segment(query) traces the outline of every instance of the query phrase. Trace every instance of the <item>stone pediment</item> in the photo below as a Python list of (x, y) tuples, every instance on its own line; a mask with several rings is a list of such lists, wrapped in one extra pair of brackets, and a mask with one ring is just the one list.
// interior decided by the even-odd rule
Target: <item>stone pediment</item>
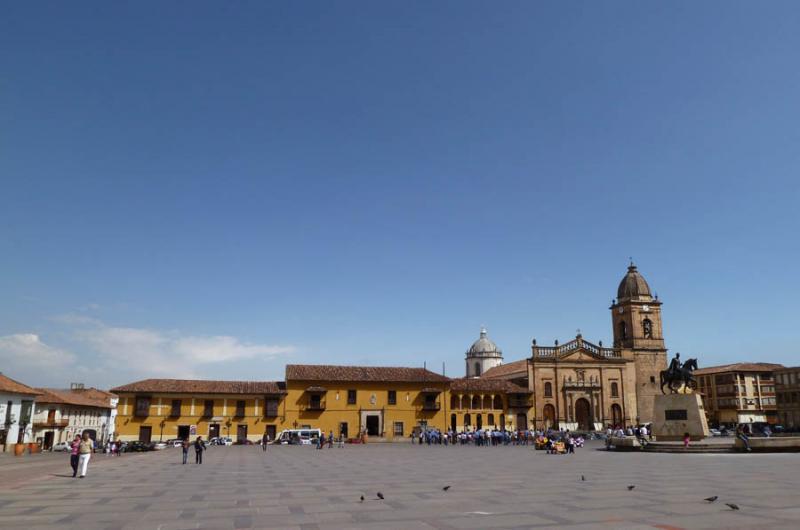
[(540, 359), (557, 359), (560, 361), (604, 361), (622, 358), (621, 351), (613, 348), (605, 348), (599, 345), (596, 345), (584, 340), (579, 334), (575, 339), (564, 344), (550, 347), (533, 346), (533, 357)]

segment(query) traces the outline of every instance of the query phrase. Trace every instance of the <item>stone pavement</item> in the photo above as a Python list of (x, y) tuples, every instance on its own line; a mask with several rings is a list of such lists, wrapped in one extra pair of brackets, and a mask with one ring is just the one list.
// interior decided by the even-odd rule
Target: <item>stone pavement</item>
[[(234, 529), (243, 528), (322, 529), (358, 528), (371, 529), (596, 528), (710, 528), (797, 527), (800, 515), (797, 497), (799, 454), (659, 454), (606, 452), (590, 446), (574, 455), (549, 455), (528, 447), (450, 447), (401, 444), (377, 444), (320, 450), (309, 447), (272, 447), (264, 454), (259, 447), (211, 447), (202, 466), (180, 464), (180, 449), (111, 458), (96, 454), (86, 480), (69, 479), (68, 457), (64, 455), (62, 469), (28, 477), (0, 493), (0, 528), (145, 529)], [(718, 502), (709, 505), (701, 499), (718, 494)], [(741, 511), (729, 510), (723, 502), (737, 503)], [(10, 461), (0, 460), (0, 477)], [(385, 501), (375, 500), (377, 491), (384, 492)]]

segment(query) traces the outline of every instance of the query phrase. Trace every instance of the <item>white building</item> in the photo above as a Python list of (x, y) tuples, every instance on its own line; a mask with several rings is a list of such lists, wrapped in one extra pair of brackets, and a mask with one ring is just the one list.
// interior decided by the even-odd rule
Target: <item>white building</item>
[(114, 436), (114, 429), (118, 399), (116, 395), (93, 388), (84, 388), (82, 384), (73, 384), (70, 389), (53, 389), (43, 388), (37, 389), (41, 394), (36, 400), (33, 427), (35, 440), (42, 444), (43, 450), (51, 449), (54, 444), (71, 440), (75, 436), (88, 432), (91, 438), (101, 443), (105, 443)]
[(32, 430), (32, 415), (34, 400), (38, 393), (35, 389), (11, 379), (0, 373), (0, 451), (13, 451), (16, 444), (25, 444), (33, 441)]
[(488, 370), (502, 364), (503, 360), (502, 351), (487, 336), (487, 330), (482, 327), (479, 339), (474, 342), (466, 354), (466, 377), (479, 377)]

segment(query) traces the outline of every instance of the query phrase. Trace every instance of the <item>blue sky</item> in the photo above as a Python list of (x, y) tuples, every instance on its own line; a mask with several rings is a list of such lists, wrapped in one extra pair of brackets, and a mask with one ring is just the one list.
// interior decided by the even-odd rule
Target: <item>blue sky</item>
[(662, 301), (667, 345), (708, 365), (746, 360), (797, 364), (797, 278), (800, 183), (800, 10), (795, 2), (691, 2), (458, 2), (430, 2), (42, 3), (8, 6), (0, 26), (0, 371), (32, 384), (64, 385), (73, 380), (106, 387), (149, 376), (280, 379), (286, 362), (443, 366), (449, 375), (463, 375), (463, 355), (484, 324), (511, 362), (528, 354), (532, 337), (542, 344), (572, 338), (579, 327), (588, 340), (611, 341), (609, 305), (631, 255)]

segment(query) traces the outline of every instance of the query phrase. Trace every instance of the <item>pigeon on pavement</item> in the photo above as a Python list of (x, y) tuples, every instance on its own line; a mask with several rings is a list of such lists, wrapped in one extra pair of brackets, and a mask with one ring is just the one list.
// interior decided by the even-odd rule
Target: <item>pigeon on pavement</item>
[(451, 486), (449, 485), (447, 485), (443, 487), (443, 491), (447, 491), (449, 490)]
[(626, 488), (630, 491), (634, 489), (635, 487), (635, 485), (631, 485), (627, 486), (628, 487)]
[(738, 510), (740, 509), (738, 505), (731, 503), (727, 503), (725, 504), (733, 510)]
[(710, 498), (705, 498), (704, 500), (711, 503), (715, 502), (718, 498), (718, 496), (714, 495), (716, 496), (708, 497)]
[(377, 492), (377, 497), (382, 500), (384, 500), (384, 496), (381, 492)]

